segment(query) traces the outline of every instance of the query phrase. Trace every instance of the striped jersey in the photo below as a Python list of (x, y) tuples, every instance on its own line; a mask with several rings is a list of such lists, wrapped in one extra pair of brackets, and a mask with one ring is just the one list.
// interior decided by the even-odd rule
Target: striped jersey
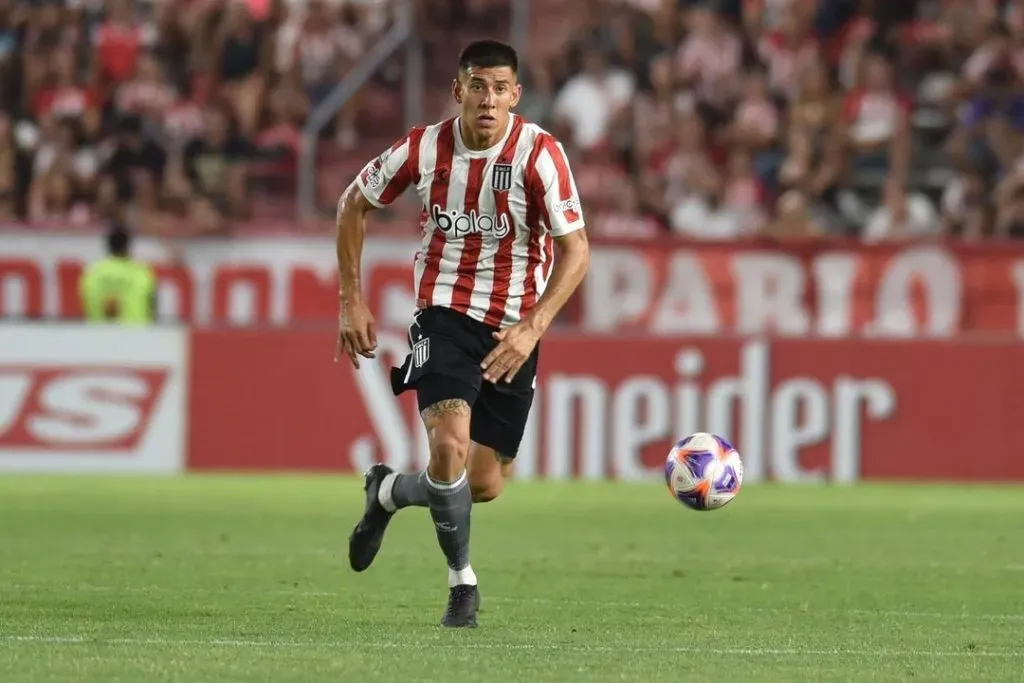
[(585, 227), (574, 179), (562, 147), (549, 132), (513, 114), (503, 139), (489, 149), (477, 151), (467, 148), (461, 137), (458, 117), (429, 126), (413, 128), (406, 136), (365, 166), (355, 181), (369, 202), (378, 208), (391, 203), (409, 187), (414, 188), (422, 203), (422, 246), (415, 258), (416, 307), (445, 306), (494, 327), (505, 327), (519, 322), (543, 294), (552, 269), (553, 255), (552, 239)]

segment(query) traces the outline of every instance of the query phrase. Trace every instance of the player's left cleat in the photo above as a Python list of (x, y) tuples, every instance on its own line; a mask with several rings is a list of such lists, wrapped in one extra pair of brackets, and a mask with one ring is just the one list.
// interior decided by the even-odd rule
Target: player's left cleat
[(349, 538), (349, 558), (352, 569), (357, 572), (365, 571), (373, 562), (380, 549), (386, 529), (394, 513), (386, 510), (378, 500), (378, 492), (385, 477), (394, 471), (385, 464), (375, 464), (364, 474), (366, 498), (366, 504), (363, 517), (356, 526)]
[(459, 585), (450, 589), (449, 599), (446, 611), (441, 621), (441, 626), (449, 628), (477, 628), (477, 613), (480, 603), (478, 587), (473, 585)]

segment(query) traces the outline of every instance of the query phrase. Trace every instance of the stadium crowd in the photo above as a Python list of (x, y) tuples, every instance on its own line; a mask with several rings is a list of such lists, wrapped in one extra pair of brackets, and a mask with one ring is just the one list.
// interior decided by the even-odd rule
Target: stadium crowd
[[(345, 0), (344, 5), (323, 0), (152, 0), (146, 3), (129, 0), (0, 0), (0, 220), (20, 217), (31, 222), (69, 222), (77, 224), (114, 219), (131, 220), (156, 213), (183, 216), (203, 229), (218, 230), (227, 219), (248, 219), (252, 174), (263, 165), (295, 159), (301, 123), (312, 106), (325, 97), (389, 20), (390, 3), (373, 0)], [(351, 148), (357, 136), (352, 108), (340, 112), (333, 130), (340, 148)]]
[[(1008, 0), (533, 0), (534, 10), (549, 4), (574, 26), (569, 39), (554, 44), (535, 34), (521, 74), (527, 89), (519, 112), (553, 131), (566, 145), (593, 233), (642, 239), (671, 234), (694, 239), (729, 239), (762, 234), (796, 238), (823, 235), (855, 236), (868, 240), (921, 236), (1006, 237), (1024, 233), (1024, 1)], [(182, 217), (200, 229), (214, 231), (252, 217), (253, 180), (269, 166), (293, 174), (301, 121), (393, 19), (389, 0), (32, 0), (0, 0), (0, 221), (86, 223), (157, 215)], [(431, 43), (452, 38), (437, 27), (489, 17), (474, 29), (507, 34), (507, 0), (417, 0), (428, 61), (437, 55)], [(359, 96), (339, 113), (324, 142), (365, 162), (361, 140), (380, 137)], [(430, 76), (427, 89), (442, 90), (446, 83)], [(447, 112), (427, 106), (426, 118), (438, 118)]]

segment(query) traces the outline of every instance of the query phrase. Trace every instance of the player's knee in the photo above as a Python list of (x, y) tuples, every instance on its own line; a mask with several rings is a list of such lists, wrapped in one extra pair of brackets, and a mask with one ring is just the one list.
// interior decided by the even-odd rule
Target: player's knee
[(436, 434), (431, 445), (431, 452), (428, 473), (432, 478), (442, 481), (453, 481), (462, 474), (465, 468), (469, 445), (468, 436), (464, 439), (454, 432)]
[(472, 497), (474, 503), (484, 503), (492, 501), (499, 497), (504, 487), (504, 479), (491, 477), (486, 479), (471, 480), (470, 485)]
[(438, 481), (453, 481), (459, 477), (465, 469), (470, 444), (469, 425), (470, 408), (467, 402), (461, 399), (451, 399), (437, 402), (424, 409), (422, 414), (430, 442), (430, 460), (427, 470), (430, 477)]

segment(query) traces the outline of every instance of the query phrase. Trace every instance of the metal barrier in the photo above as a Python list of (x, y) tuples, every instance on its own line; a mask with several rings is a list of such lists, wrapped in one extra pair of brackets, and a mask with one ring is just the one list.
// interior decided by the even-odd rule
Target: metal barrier
[(531, 0), (511, 0), (510, 7), (510, 29), (509, 42), (519, 53), (521, 60), (525, 60), (529, 51), (529, 15)]
[(385, 34), (367, 51), (356, 65), (335, 87), (332, 91), (311, 113), (302, 131), (299, 154), (297, 187), (299, 220), (315, 216), (318, 210), (316, 199), (316, 155), (320, 132), (396, 51), (405, 45), (406, 49), (405, 117), (407, 125), (411, 126), (420, 118), (422, 106), (422, 54), (420, 41), (416, 35), (414, 0), (397, 0), (400, 4), (395, 22)]

